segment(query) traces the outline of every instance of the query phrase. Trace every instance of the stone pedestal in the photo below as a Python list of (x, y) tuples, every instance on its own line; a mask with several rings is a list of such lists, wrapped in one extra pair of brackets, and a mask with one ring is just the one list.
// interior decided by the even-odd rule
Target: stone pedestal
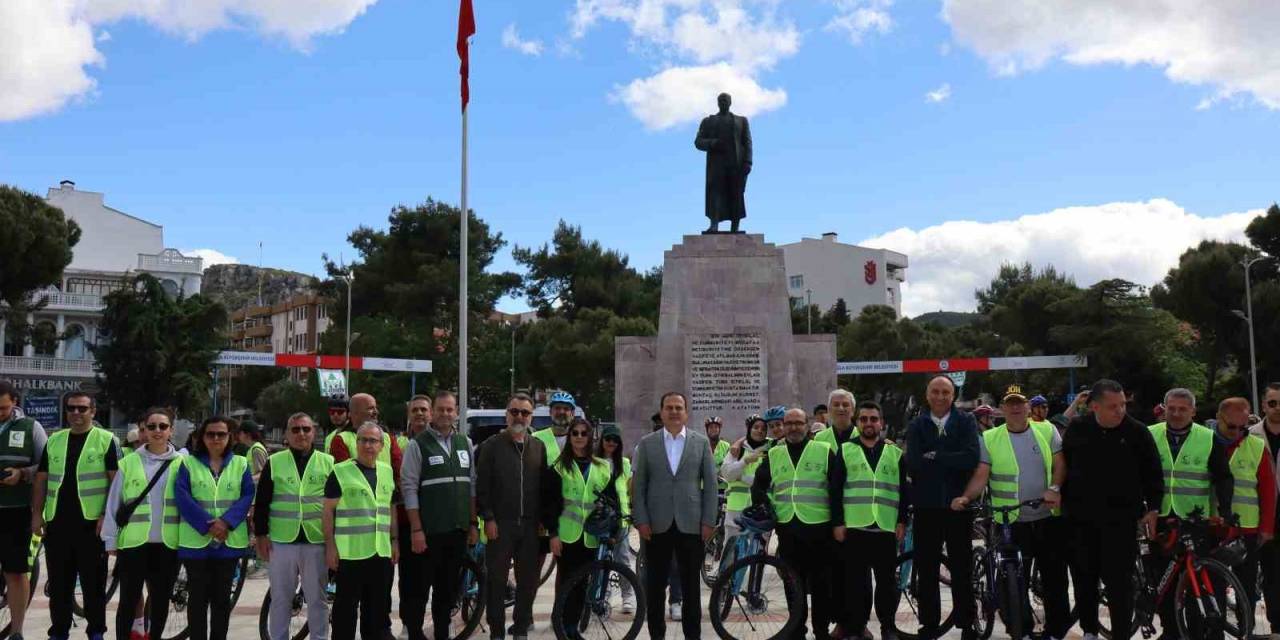
[(724, 438), (733, 440), (745, 433), (744, 418), (776, 404), (803, 406), (807, 410), (825, 400), (836, 381), (835, 335), (793, 336), (783, 252), (757, 234), (689, 235), (665, 254), (658, 336), (650, 337), (618, 337), (615, 343), (616, 418), (622, 427), (628, 448), (650, 429), (650, 418), (658, 409), (658, 398), (668, 390), (681, 391), (689, 398), (690, 425), (700, 429), (706, 417), (717, 415), (724, 419)]

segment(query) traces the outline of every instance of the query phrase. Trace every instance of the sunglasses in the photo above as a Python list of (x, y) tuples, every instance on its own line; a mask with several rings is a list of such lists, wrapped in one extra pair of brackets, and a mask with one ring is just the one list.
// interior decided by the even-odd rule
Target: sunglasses
[(166, 422), (160, 422), (156, 423), (147, 423), (143, 426), (148, 431), (160, 431), (169, 429), (171, 425)]
[(92, 407), (88, 405), (68, 405), (66, 408), (69, 413), (87, 413), (92, 411)]
[(295, 426), (290, 428), (290, 432), (296, 434), (308, 434), (312, 432), (314, 428), (307, 426)]
[(204, 435), (205, 439), (215, 439), (213, 440), (227, 439), (230, 434), (226, 431), (206, 431)]
[(568, 434), (572, 437), (590, 437), (590, 431), (584, 431), (580, 430), (578, 431), (572, 431)]
[(507, 411), (511, 416), (526, 417), (532, 415), (533, 411), (529, 410), (513, 408), (509, 408)]
[(382, 439), (376, 438), (363, 437), (358, 439), (358, 444), (363, 445), (374, 446), (382, 443)]

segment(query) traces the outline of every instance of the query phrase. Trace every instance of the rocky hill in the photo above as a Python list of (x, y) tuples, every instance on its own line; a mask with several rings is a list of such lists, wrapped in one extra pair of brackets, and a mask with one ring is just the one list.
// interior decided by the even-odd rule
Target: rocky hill
[(318, 282), (317, 278), (304, 274), (290, 271), (239, 264), (221, 264), (206, 268), (203, 275), (202, 294), (222, 303), (229, 310), (234, 310), (257, 302), (259, 279), (261, 274), (263, 304), (268, 305), (274, 304), (294, 295), (313, 291)]

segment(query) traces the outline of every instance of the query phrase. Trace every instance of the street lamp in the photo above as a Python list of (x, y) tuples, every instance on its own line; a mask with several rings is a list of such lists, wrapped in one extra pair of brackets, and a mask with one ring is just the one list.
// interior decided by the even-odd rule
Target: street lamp
[(812, 334), (812, 289), (806, 289), (806, 311), (808, 327), (807, 333)]
[(515, 371), (516, 373), (515, 362), (516, 323), (511, 323), (511, 338), (510, 361), (510, 393), (513, 397), (515, 393)]
[(352, 298), (353, 298), (352, 289), (354, 278), (354, 270), (352, 269), (344, 276), (339, 276), (346, 284), (348, 289), (347, 304), (344, 373), (348, 399), (351, 395), (350, 364), (350, 351), (352, 339), (351, 332)]
[(1240, 310), (1233, 310), (1234, 314), (1243, 319), (1247, 325), (1249, 336), (1251, 382), (1252, 411), (1256, 412), (1260, 411), (1258, 404), (1258, 389), (1255, 340), (1252, 306), (1250, 269), (1255, 263), (1272, 259), (1272, 256), (1259, 256), (1249, 260), (1242, 260), (1241, 264), (1244, 268), (1244, 274), (1246, 290), (1246, 310), (1243, 314)]

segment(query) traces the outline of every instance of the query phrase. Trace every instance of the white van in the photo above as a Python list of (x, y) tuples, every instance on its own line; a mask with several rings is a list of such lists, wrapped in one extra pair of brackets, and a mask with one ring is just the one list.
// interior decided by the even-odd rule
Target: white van
[[(472, 440), (473, 445), (478, 445), (486, 439), (502, 430), (506, 425), (506, 409), (469, 409), (467, 413), (467, 426), (465, 434)], [(535, 407), (529, 432), (537, 431), (552, 425), (549, 408), (545, 406)], [(584, 412), (579, 408), (575, 408), (575, 416), (584, 417)]]

